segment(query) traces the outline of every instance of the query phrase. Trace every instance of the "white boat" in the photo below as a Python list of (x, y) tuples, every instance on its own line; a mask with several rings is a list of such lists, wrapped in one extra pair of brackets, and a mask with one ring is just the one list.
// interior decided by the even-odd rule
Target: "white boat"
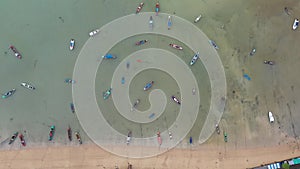
[(296, 18), (294, 21), (293, 26), (292, 28), (294, 29), (292, 30), (296, 30), (299, 25), (299, 20)]
[(201, 13), (199, 16), (195, 18), (194, 23), (195, 23), (199, 22), (202, 16)]
[(72, 50), (73, 50), (75, 45), (75, 41), (76, 40), (72, 39), (71, 38), (70, 43), (69, 49)]
[(99, 33), (101, 31), (98, 29), (96, 29), (92, 31), (89, 33), (90, 38), (91, 37), (92, 37)]
[(275, 120), (272, 112), (268, 112), (268, 115), (270, 123), (273, 123)]
[(31, 90), (35, 90), (36, 88), (30, 84), (26, 82), (22, 82), (21, 85), (22, 86), (26, 88)]
[(199, 57), (199, 52), (197, 52), (193, 57), (190, 63), (191, 67), (194, 63), (195, 65), (196, 60), (197, 61)]

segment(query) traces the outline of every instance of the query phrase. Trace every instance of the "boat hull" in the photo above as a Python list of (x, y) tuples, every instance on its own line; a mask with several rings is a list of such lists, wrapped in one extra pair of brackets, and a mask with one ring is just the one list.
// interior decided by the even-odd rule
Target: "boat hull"
[(36, 88), (32, 85), (26, 82), (22, 82), (21, 85), (21, 86), (26, 88), (30, 90), (35, 90)]
[(71, 39), (69, 49), (72, 51), (74, 48), (75, 44), (75, 40), (73, 39)]
[(295, 30), (298, 28), (299, 24), (299, 20), (297, 19), (295, 19), (293, 24), (292, 29)]
[(15, 93), (16, 89), (13, 89), (9, 91), (2, 95), (3, 100), (4, 99), (7, 98), (11, 96)]

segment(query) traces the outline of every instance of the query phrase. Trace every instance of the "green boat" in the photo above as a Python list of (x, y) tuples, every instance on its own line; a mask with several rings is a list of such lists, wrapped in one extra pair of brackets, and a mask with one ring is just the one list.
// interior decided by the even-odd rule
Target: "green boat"
[(112, 88), (110, 88), (104, 92), (103, 93), (103, 98), (104, 100), (108, 99), (111, 94), (111, 92)]

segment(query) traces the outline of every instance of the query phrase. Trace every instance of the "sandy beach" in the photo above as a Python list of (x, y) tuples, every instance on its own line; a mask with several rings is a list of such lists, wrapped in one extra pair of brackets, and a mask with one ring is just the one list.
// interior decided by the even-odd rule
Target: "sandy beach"
[[(198, 118), (195, 125), (181, 142), (175, 148), (155, 157), (140, 159), (125, 158), (114, 155), (102, 149), (92, 142), (80, 124), (77, 115), (70, 112), (69, 104), (74, 101), (71, 85), (64, 83), (64, 79), (72, 77), (77, 58), (88, 39), (88, 31), (99, 28), (116, 19), (133, 13), (140, 2), (94, 0), (89, 3), (74, 0), (66, 1), (58, 5), (54, 2), (46, 1), (39, 3), (33, 0), (28, 2), (7, 1), (0, 2), (0, 20), (4, 23), (0, 30), (1, 41), (0, 70), (1, 94), (16, 86), (17, 92), (13, 96), (0, 102), (0, 169), (6, 169), (87, 168), (115, 168), (115, 164), (121, 169), (127, 167), (128, 162), (138, 169), (175, 169), (180, 168), (195, 169), (200, 168), (217, 169), (248, 168), (300, 156), (299, 146), (300, 124), (300, 103), (300, 81), (298, 77), (300, 48), (299, 47), (300, 29), (292, 31), (292, 25), (295, 18), (300, 18), (300, 2), (293, 0), (240, 1), (230, 0), (226, 1), (212, 0), (191, 0), (187, 2), (177, 1), (161, 1), (161, 11), (181, 17), (193, 23), (196, 16), (202, 14), (203, 18), (195, 25), (209, 38), (214, 40), (220, 48), (217, 52), (224, 67), (227, 86), (226, 104), (220, 123), (221, 134), (214, 133), (205, 143), (198, 145), (199, 136), (211, 104), (211, 86), (204, 62), (192, 70), (199, 84), (201, 103)], [(111, 99), (107, 104), (102, 101), (102, 91), (110, 85), (111, 77), (118, 62), (99, 67), (94, 86), (90, 91), (96, 91), (97, 104), (104, 110), (103, 117), (125, 138), (129, 128), (136, 131), (141, 139), (144, 132), (138, 132), (140, 128), (146, 131), (144, 137), (154, 137), (156, 128), (166, 129), (172, 124), (171, 120), (166, 123), (167, 127), (158, 122), (140, 127), (139, 124), (132, 124), (119, 115), (113, 115), (109, 112), (117, 112)], [(132, 46), (137, 39), (146, 37), (158, 44), (150, 44), (144, 48), (160, 48), (170, 50), (162, 45), (171, 41), (181, 43), (168, 37), (163, 38), (137, 35), (123, 40), (110, 49), (115, 55), (130, 54), (136, 51)], [(80, 131), (84, 144), (79, 146), (76, 141), (68, 142), (66, 135), (66, 129), (70, 125), (74, 131)], [(11, 146), (7, 144), (8, 139), (14, 131), (22, 132), (27, 142), (27, 147), (21, 147), (18, 140)], [(147, 147), (117, 144), (108, 145), (118, 151), (147, 151)], [(7, 49), (12, 43), (25, 56), (18, 61)], [(57, 130), (54, 141), (48, 142), (47, 138), (50, 125), (56, 125)], [(19, 86), (22, 81), (32, 82), (38, 89), (32, 92)], [(187, 50), (186, 53), (173, 52), (188, 63), (193, 54), (193, 50)], [(180, 87), (161, 84), (161, 88), (171, 93), (177, 91)], [(141, 12), (153, 12), (155, 3), (147, 2)], [(140, 80), (132, 79), (135, 85), (129, 86), (129, 90), (144, 85), (145, 79)], [(76, 39), (75, 51), (69, 51), (68, 44), (71, 37)], [(276, 121), (270, 125), (267, 115), (267, 111), (272, 111)], [(151, 105), (146, 101), (141, 104), (141, 110), (146, 110)], [(165, 109), (178, 114), (180, 110), (170, 106)], [(276, 62), (274, 66), (263, 64), (264, 59)], [(223, 132), (228, 133), (228, 142), (224, 143)], [(188, 136), (193, 136), (194, 140), (193, 146), (189, 144)], [(253, 47), (257, 52), (252, 56), (248, 56)], [(152, 76), (158, 72), (152, 71), (146, 75)], [(129, 100), (134, 101), (136, 96), (134, 93)], [(175, 80), (166, 76), (167, 81), (172, 82)], [(246, 73), (252, 80), (243, 78)], [(193, 47), (183, 43), (184, 48)], [(20, 11), (25, 15), (15, 16)], [(157, 147), (148, 149), (157, 152)], [(176, 21), (172, 26), (176, 31)], [(114, 142), (124, 143), (123, 139)], [(194, 37), (188, 34), (186, 39)], [(94, 54), (99, 57), (101, 53)]]

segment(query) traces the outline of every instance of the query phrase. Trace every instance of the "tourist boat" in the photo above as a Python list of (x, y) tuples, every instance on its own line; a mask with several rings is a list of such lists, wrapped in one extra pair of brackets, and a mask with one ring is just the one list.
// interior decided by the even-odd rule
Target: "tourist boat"
[(52, 141), (55, 133), (55, 127), (53, 124), (50, 128), (49, 136), (48, 140), (51, 141)]
[(158, 1), (155, 6), (155, 11), (157, 16), (160, 10), (160, 5)]
[(136, 14), (138, 14), (142, 9), (144, 5), (143, 1), (142, 3), (140, 3), (136, 10)]
[(26, 88), (31, 90), (35, 90), (36, 88), (32, 85), (26, 82), (22, 82), (21, 85), (22, 86)]
[(128, 146), (130, 142), (132, 137), (132, 132), (130, 131), (129, 130), (126, 141), (126, 142)]
[(69, 49), (72, 50), (73, 50), (75, 45), (75, 41), (76, 40), (72, 39), (71, 38), (70, 43)]
[(266, 60), (264, 60), (264, 64), (273, 65), (274, 65), (274, 61)]
[(24, 146), (25, 148), (26, 144), (23, 134), (21, 133), (19, 136), (19, 138), (21, 142), (22, 146)]
[(107, 54), (101, 57), (104, 59), (116, 59), (117, 57), (113, 55), (108, 53), (109, 54)]
[(104, 100), (108, 99), (111, 94), (111, 92), (112, 88), (110, 88), (104, 92), (103, 93), (103, 98)]
[(152, 81), (148, 83), (144, 86), (144, 91), (146, 91), (151, 88), (154, 83), (154, 81)]
[(219, 49), (219, 48), (213, 40), (209, 40), (209, 42), (215, 49)]
[(18, 51), (12, 44), (9, 48), (13, 51), (14, 55), (19, 59), (23, 58), (22, 57), (22, 56)]
[(293, 24), (293, 28), (292, 26), (293, 30), (296, 30), (299, 25), (299, 20), (297, 19), (295, 19)]
[(73, 103), (70, 103), (70, 108), (72, 113), (75, 113), (75, 108)]
[(178, 100), (180, 99), (177, 99), (175, 96), (171, 96), (172, 100), (178, 104), (180, 105), (182, 103)]
[(168, 16), (168, 23), (167, 21), (168, 25), (168, 30), (170, 30), (172, 25), (172, 21), (171, 16)]
[(2, 97), (3, 99), (7, 98), (11, 96), (15, 93), (16, 89), (13, 89), (3, 94)]
[(184, 49), (180, 46), (175, 44), (170, 44), (168, 45), (174, 48), (179, 50), (183, 50)]
[(99, 33), (101, 31), (98, 29), (96, 29), (92, 31), (89, 33), (90, 38), (91, 37), (92, 37)]
[(80, 136), (79, 132), (75, 132), (76, 139), (78, 140), (79, 144), (82, 144), (81, 136)]
[(199, 52), (197, 52), (193, 57), (190, 63), (191, 66), (194, 65), (197, 60), (198, 60), (199, 56)]
[(159, 145), (163, 144), (162, 143), (161, 134), (160, 136), (160, 131), (158, 131), (157, 134), (157, 140)]
[(76, 83), (76, 81), (69, 78), (66, 78), (65, 81), (65, 83), (72, 84)]
[(72, 141), (72, 131), (70, 127), (70, 125), (67, 130), (68, 137), (69, 141)]
[(11, 139), (10, 139), (8, 144), (12, 144), (14, 142), (18, 135), (18, 132), (15, 132), (11, 137)]
[(149, 41), (147, 40), (141, 40), (135, 43), (136, 46), (137, 44), (137, 46), (145, 44), (145, 43)]
[(153, 23), (153, 18), (154, 17), (150, 16), (149, 23), (150, 28), (153, 29), (154, 21)]
[(202, 17), (201, 13), (199, 16), (195, 18), (194, 23), (195, 23), (199, 22)]

